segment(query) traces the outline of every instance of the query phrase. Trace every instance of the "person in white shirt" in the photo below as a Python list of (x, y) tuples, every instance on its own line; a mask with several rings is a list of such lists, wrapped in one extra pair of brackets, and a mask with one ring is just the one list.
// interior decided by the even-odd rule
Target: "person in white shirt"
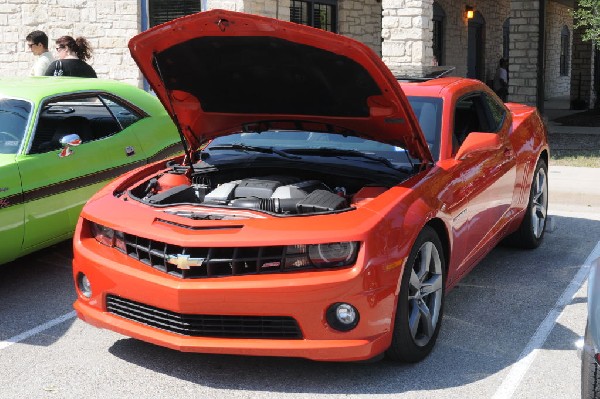
[(48, 67), (54, 60), (53, 55), (49, 52), (48, 45), (48, 37), (43, 31), (33, 31), (26, 36), (27, 45), (31, 51), (37, 58), (32, 67), (30, 75), (35, 76), (43, 76), (45, 73)]
[(508, 88), (508, 73), (507, 69), (508, 67), (508, 63), (506, 59), (500, 58), (498, 67), (496, 70), (493, 83), (493, 89), (503, 102), (507, 102)]

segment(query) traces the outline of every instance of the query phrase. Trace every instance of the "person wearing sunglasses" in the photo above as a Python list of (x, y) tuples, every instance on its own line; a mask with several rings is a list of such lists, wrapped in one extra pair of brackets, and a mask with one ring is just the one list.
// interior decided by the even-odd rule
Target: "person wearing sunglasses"
[(85, 61), (91, 58), (92, 50), (88, 42), (85, 38), (81, 37), (74, 38), (70, 36), (63, 36), (56, 40), (56, 49), (57, 59), (49, 65), (45, 72), (45, 76), (71, 76), (93, 78), (97, 77), (96, 71)]
[(54, 58), (48, 48), (48, 36), (42, 31), (37, 30), (29, 33), (26, 37), (26, 42), (29, 49), (37, 58), (32, 66), (30, 74), (33, 76), (43, 76), (48, 67), (54, 60)]

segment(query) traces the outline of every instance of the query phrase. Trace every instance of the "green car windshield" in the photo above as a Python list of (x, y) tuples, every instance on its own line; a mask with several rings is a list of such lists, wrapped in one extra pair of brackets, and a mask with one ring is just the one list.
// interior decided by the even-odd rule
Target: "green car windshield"
[(0, 154), (17, 154), (21, 146), (26, 129), (28, 120), (31, 112), (31, 104), (23, 100), (2, 98), (0, 101)]

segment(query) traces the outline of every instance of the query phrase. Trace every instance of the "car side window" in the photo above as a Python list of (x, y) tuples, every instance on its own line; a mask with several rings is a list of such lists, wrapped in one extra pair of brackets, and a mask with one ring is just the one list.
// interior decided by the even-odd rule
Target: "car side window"
[(122, 129), (125, 129), (139, 120), (145, 117), (143, 113), (133, 108), (128, 106), (124, 103), (120, 103), (117, 99), (102, 95), (100, 97), (105, 104), (108, 108), (114, 117), (119, 123)]
[(20, 150), (27, 127), (31, 112), (32, 106), (30, 102), (24, 100), (8, 98), (2, 98), (0, 101), (0, 154), (17, 154)]
[(453, 152), (456, 152), (467, 136), (472, 132), (493, 132), (488, 116), (490, 114), (483, 93), (476, 93), (465, 96), (458, 100), (455, 106), (454, 115), (453, 146)]
[(504, 105), (489, 95), (486, 94), (484, 95), (489, 112), (489, 119), (491, 122), (491, 129), (494, 131), (498, 131), (502, 126), (506, 117), (507, 111)]
[(140, 114), (120, 104), (113, 97), (95, 94), (79, 95), (63, 96), (44, 101), (42, 105), (35, 131), (34, 138), (29, 153), (34, 154), (57, 150), (61, 148), (60, 140), (65, 136), (71, 134), (77, 134), (81, 140), (83, 144), (110, 136), (121, 131), (125, 128), (141, 118)]

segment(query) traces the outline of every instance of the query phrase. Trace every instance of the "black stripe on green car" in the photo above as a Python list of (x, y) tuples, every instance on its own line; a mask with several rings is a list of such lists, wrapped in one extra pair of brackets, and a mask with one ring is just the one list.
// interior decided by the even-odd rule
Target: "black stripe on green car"
[(95, 173), (83, 176), (27, 191), (23, 193), (8, 196), (0, 199), (0, 209), (6, 208), (28, 202), (37, 200), (54, 195), (95, 184), (112, 179), (145, 164), (168, 158), (170, 156), (175, 155), (181, 152), (180, 143), (175, 143), (163, 149), (156, 154), (146, 159), (117, 167), (100, 171)]

